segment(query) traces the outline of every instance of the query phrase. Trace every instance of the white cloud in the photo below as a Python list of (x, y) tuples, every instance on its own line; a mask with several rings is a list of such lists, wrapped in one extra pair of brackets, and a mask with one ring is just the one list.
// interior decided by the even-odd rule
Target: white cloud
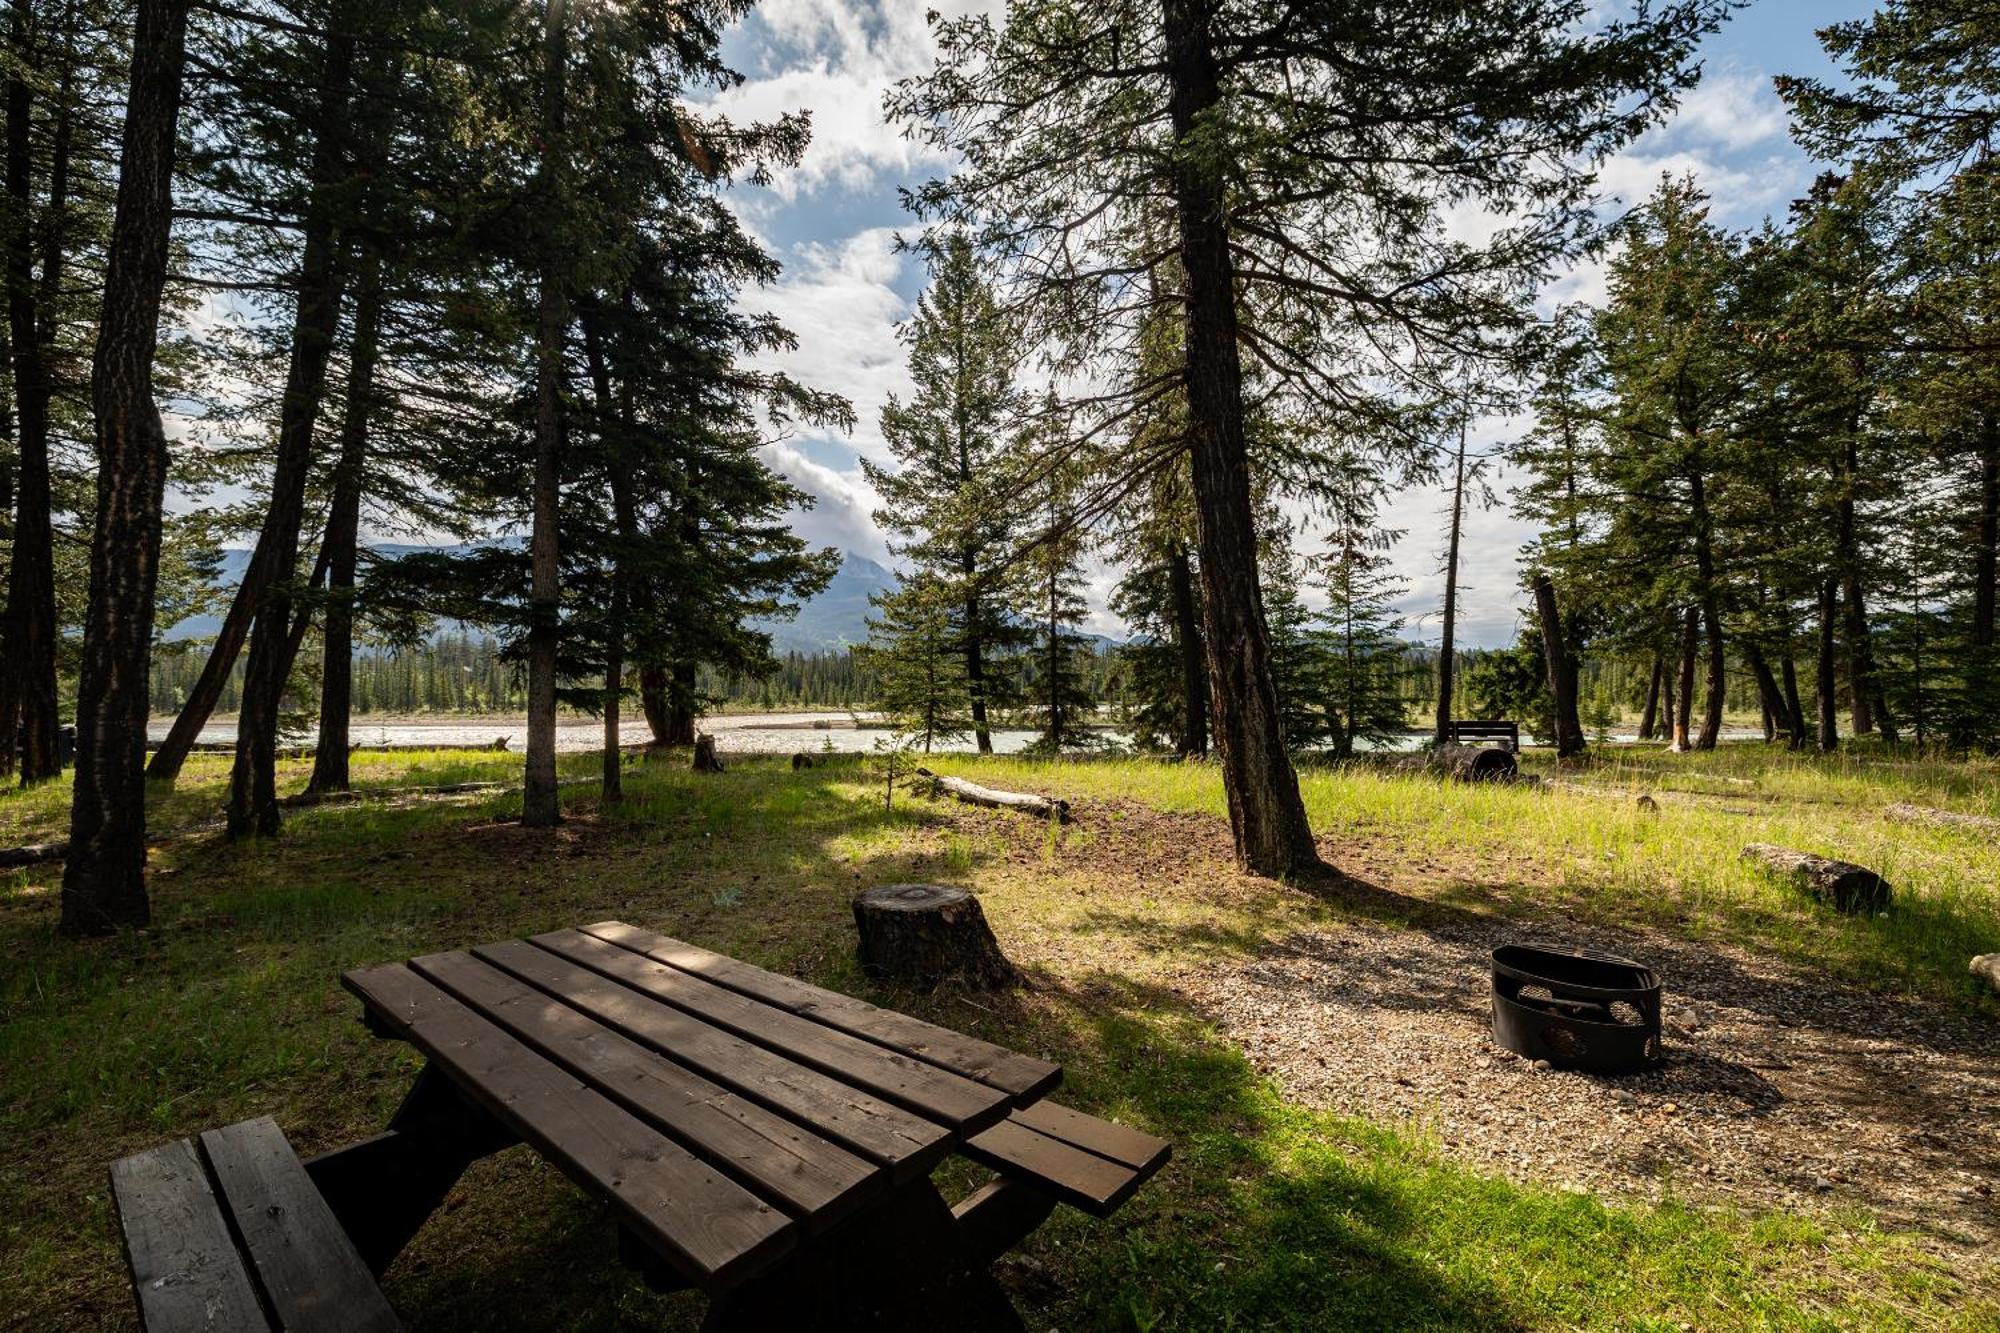
[(1708, 75), (1684, 97), (1672, 117), (1652, 134), (1665, 140), (1711, 144), (1731, 150), (1746, 150), (1756, 145), (1787, 138), (1788, 115), (1767, 74), (1739, 69)]

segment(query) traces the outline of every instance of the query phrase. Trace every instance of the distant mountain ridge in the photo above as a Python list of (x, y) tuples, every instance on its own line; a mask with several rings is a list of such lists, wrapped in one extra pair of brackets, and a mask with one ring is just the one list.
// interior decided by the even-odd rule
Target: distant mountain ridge
[[(801, 604), (794, 619), (757, 620), (754, 627), (771, 632), (776, 653), (836, 652), (867, 641), (866, 621), (871, 611), (870, 596), (895, 587), (894, 573), (874, 560), (844, 550), (840, 567), (823, 592)], [(206, 614), (186, 617), (167, 628), (162, 635), (168, 641), (211, 638), (220, 630), (221, 616)], [(248, 548), (224, 548), (216, 580), (217, 588), (231, 588), (240, 582), (252, 554)], [(461, 552), (470, 547), (381, 544), (368, 548), (377, 555), (395, 557), (424, 551)]]

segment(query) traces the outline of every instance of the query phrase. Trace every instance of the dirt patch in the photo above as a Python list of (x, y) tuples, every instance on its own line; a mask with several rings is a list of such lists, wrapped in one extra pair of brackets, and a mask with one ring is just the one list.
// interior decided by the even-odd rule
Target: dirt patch
[[(1292, 1097), (1321, 1108), (1420, 1127), (1450, 1157), (1515, 1178), (1624, 1198), (1689, 1200), (1820, 1210), (1855, 1204), (1951, 1249), (1974, 1250), (2000, 1240), (2000, 1024), (1936, 1012), (1921, 1003), (1835, 988), (1764, 957), (1562, 920), (1537, 925), (1465, 916), (1407, 931), (1363, 923), (1291, 935), (1248, 963), (1185, 976), (1181, 988)], [(1657, 1072), (1613, 1079), (1537, 1069), (1492, 1045), (1489, 1028), (1490, 952), (1497, 944), (1539, 937), (1635, 957), (1662, 972), (1667, 999), (1667, 1061)]]

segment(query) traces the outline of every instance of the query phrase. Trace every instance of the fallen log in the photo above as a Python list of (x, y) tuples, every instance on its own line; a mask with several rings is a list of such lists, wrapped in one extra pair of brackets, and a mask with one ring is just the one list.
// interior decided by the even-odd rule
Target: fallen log
[(1511, 781), (1519, 776), (1519, 762), (1511, 751), (1499, 748), (1447, 744), (1404, 757), (1397, 766), (1404, 771), (1416, 773), (1426, 772), (1448, 780), (1464, 782)]
[(851, 903), (858, 936), (858, 960), (872, 977), (927, 989), (950, 981), (981, 988), (1003, 987), (1018, 980), (1018, 971), (1001, 951), (976, 897), (962, 889), (939, 885), (903, 884), (873, 887), (857, 895)]
[(2000, 831), (2000, 818), (1954, 812), (1902, 803), (1885, 806), (1885, 814), (1894, 821), (1909, 823), (1915, 823), (1989, 833)]
[(66, 840), (0, 849), (0, 869), (10, 869), (64, 859), (67, 855), (70, 843)]
[(1969, 971), (1973, 976), (1983, 979), (1996, 993), (2000, 993), (2000, 954), (1976, 955), (1970, 962)]
[(1045, 818), (1052, 817), (1064, 825), (1071, 821), (1069, 805), (1064, 800), (1025, 793), (1019, 793), (984, 787), (961, 778), (939, 775), (922, 766), (915, 770), (917, 776), (930, 782), (932, 795), (949, 794), (962, 802), (989, 808), (1018, 810)]
[(1791, 882), (1817, 900), (1847, 914), (1873, 913), (1889, 906), (1891, 887), (1875, 872), (1863, 866), (1769, 844), (1746, 845), (1740, 856)]

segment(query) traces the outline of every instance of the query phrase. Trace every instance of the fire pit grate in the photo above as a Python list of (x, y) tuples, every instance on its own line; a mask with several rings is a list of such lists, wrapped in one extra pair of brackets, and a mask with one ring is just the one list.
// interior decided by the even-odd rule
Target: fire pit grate
[(1657, 1065), (1661, 1058), (1661, 983), (1655, 972), (1630, 959), (1588, 951), (1516, 944), (1493, 950), (1492, 1026), (1496, 1043), (1529, 1059), (1546, 1059), (1553, 1065), (1595, 1073), (1614, 1074), (1636, 1072)]

